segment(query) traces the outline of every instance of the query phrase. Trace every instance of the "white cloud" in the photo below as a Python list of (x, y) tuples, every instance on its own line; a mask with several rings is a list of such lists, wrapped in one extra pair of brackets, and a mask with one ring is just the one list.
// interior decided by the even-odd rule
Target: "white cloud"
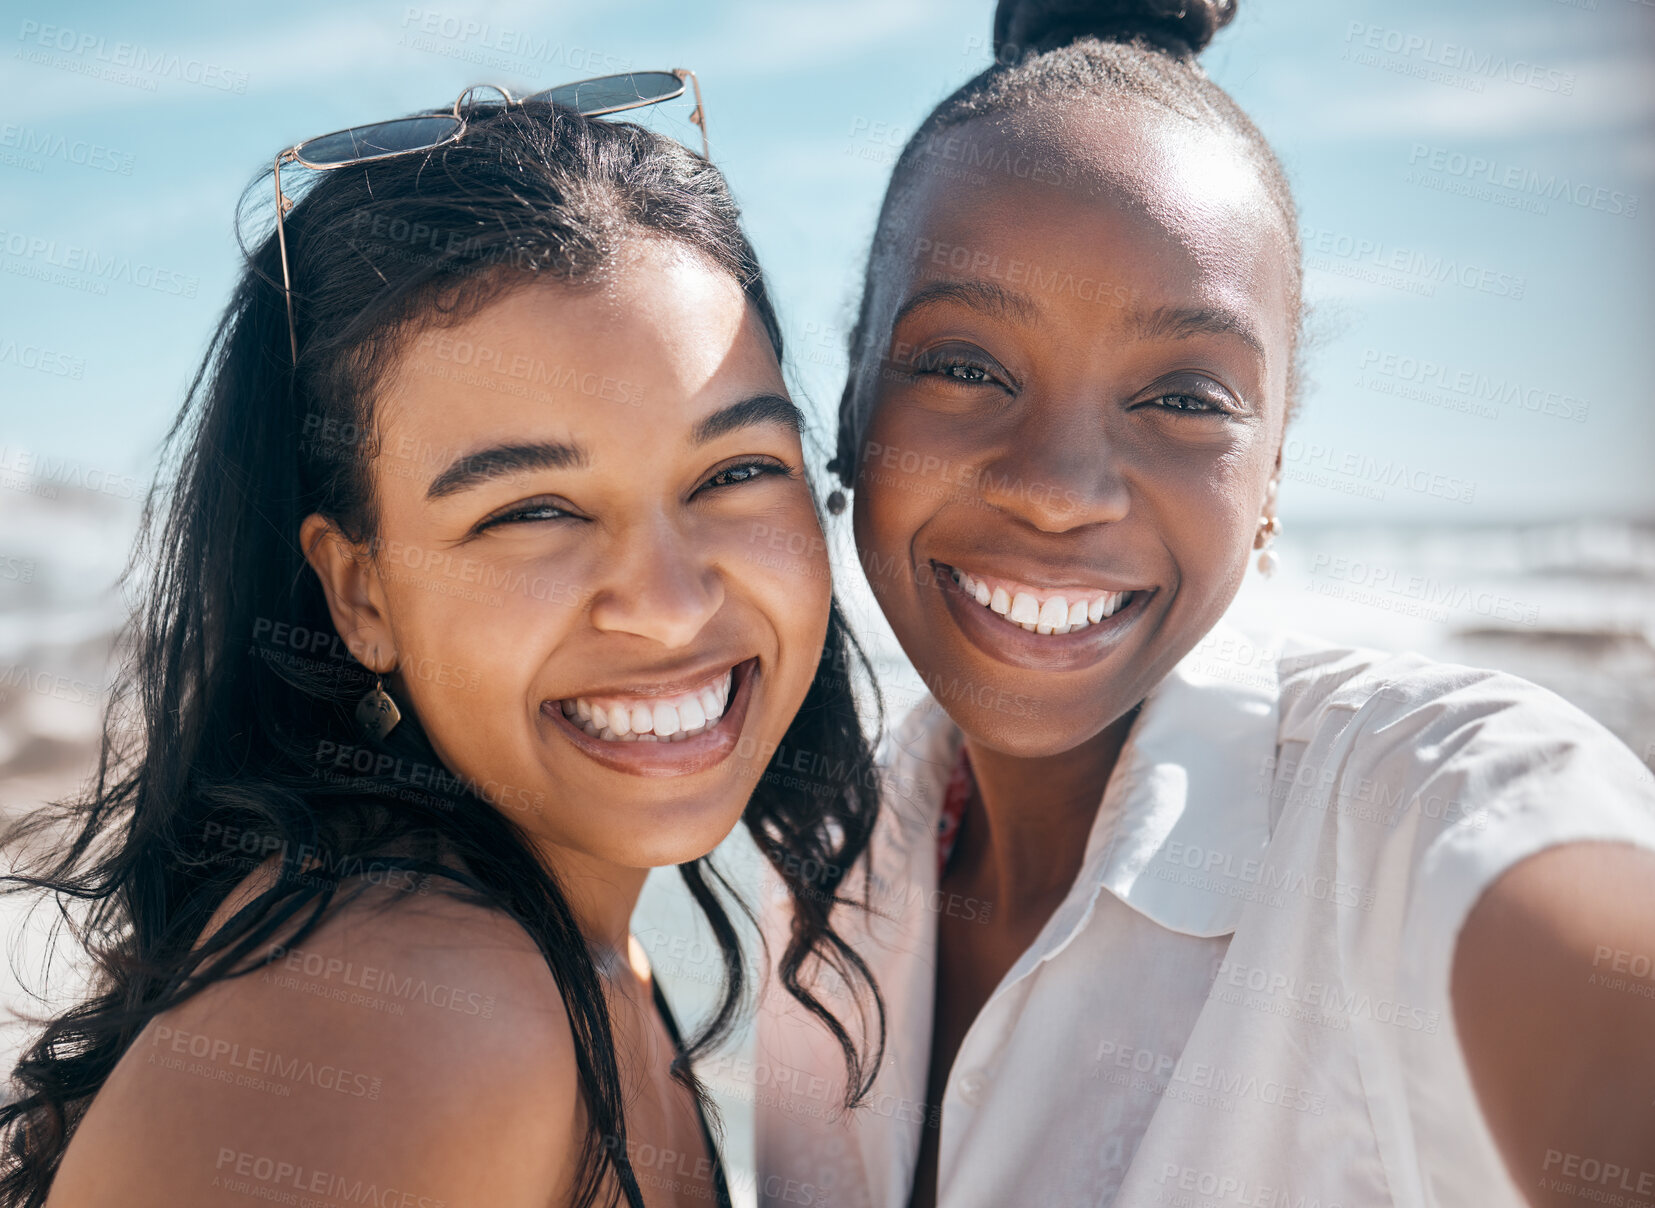
[(1393, 86), (1363, 90), (1352, 86), (1325, 98), (1325, 103), (1303, 113), (1305, 133), (1334, 138), (1366, 137), (1391, 138), (1429, 134), (1465, 137), (1516, 138), (1542, 134), (1586, 134), (1646, 126), (1655, 115), (1655, 78), (1645, 61), (1626, 55), (1558, 63), (1556, 71), (1573, 74), (1572, 91), (1569, 95), (1488, 79), (1481, 93), (1434, 83), (1398, 80)]

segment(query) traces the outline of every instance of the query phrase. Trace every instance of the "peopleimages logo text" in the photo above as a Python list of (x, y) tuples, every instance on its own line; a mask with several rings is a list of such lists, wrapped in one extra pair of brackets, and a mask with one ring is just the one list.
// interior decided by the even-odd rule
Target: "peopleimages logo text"
[(1411, 168), (1422, 169), (1549, 202), (1562, 202), (1616, 216), (1637, 217), (1639, 202), (1637, 195), (1571, 178), (1556, 172), (1546, 172), (1488, 157), (1417, 142), (1411, 146), (1408, 162)]
[(153, 51), (140, 44), (124, 41), (110, 41), (103, 36), (31, 20), (23, 20), (18, 37), (24, 43), (143, 74), (168, 78), (241, 94), (246, 92), (249, 76), (244, 72), (236, 71), (199, 59), (165, 51)]
[(1362, 21), (1348, 22), (1345, 40), (1347, 46), (1356, 45), (1370, 51), (1378, 51), (1481, 79), (1500, 81), (1566, 96), (1574, 94), (1576, 74), (1518, 58)]

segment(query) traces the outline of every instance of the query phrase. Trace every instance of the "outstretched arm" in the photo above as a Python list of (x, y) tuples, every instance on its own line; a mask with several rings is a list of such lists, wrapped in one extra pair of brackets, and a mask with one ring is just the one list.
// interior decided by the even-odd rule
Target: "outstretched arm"
[(1591, 842), (1552, 847), (1518, 863), (1498, 879), (1473, 908), (1458, 938), (1452, 974), (1452, 1002), (1462, 1050), (1487, 1122), (1517, 1186), (1537, 1208), (1577, 1208), (1584, 1203), (1655, 1203), (1655, 853), (1628, 845)]

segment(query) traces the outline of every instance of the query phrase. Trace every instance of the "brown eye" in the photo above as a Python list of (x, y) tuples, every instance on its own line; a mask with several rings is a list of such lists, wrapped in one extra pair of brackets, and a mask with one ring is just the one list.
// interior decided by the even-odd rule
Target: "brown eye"
[(963, 386), (999, 386), (1010, 390), (1011, 377), (989, 353), (968, 344), (940, 344), (937, 348), (927, 349), (914, 358), (914, 377), (934, 377), (946, 382), (957, 382)]
[(1156, 385), (1163, 393), (1144, 399), (1140, 405), (1164, 412), (1186, 415), (1211, 415), (1226, 416), (1242, 413), (1244, 409), (1237, 399), (1221, 384), (1203, 375), (1183, 374), (1166, 379)]
[(738, 485), (774, 475), (791, 476), (791, 468), (779, 462), (768, 460), (753, 460), (725, 467), (713, 474), (702, 487), (720, 488)]
[(966, 350), (944, 348), (931, 351), (916, 360), (914, 370), (915, 376), (930, 376), (969, 385), (999, 385), (1007, 378), (992, 360), (973, 354)]
[(1173, 394), (1164, 396), (1156, 400), (1157, 404), (1171, 410), (1189, 412), (1210, 412), (1223, 410), (1206, 399), (1188, 394)]
[(482, 532), (498, 526), (552, 521), (575, 518), (573, 513), (549, 501), (539, 500), (515, 505), (480, 522), (476, 527), (476, 532)]

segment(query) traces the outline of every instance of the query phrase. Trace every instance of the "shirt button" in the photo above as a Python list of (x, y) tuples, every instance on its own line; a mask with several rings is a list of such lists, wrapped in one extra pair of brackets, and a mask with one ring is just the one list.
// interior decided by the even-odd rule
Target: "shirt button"
[(962, 1075), (957, 1082), (956, 1087), (959, 1097), (965, 1104), (975, 1107), (980, 1105), (987, 1089), (988, 1076), (982, 1070), (973, 1070)]

